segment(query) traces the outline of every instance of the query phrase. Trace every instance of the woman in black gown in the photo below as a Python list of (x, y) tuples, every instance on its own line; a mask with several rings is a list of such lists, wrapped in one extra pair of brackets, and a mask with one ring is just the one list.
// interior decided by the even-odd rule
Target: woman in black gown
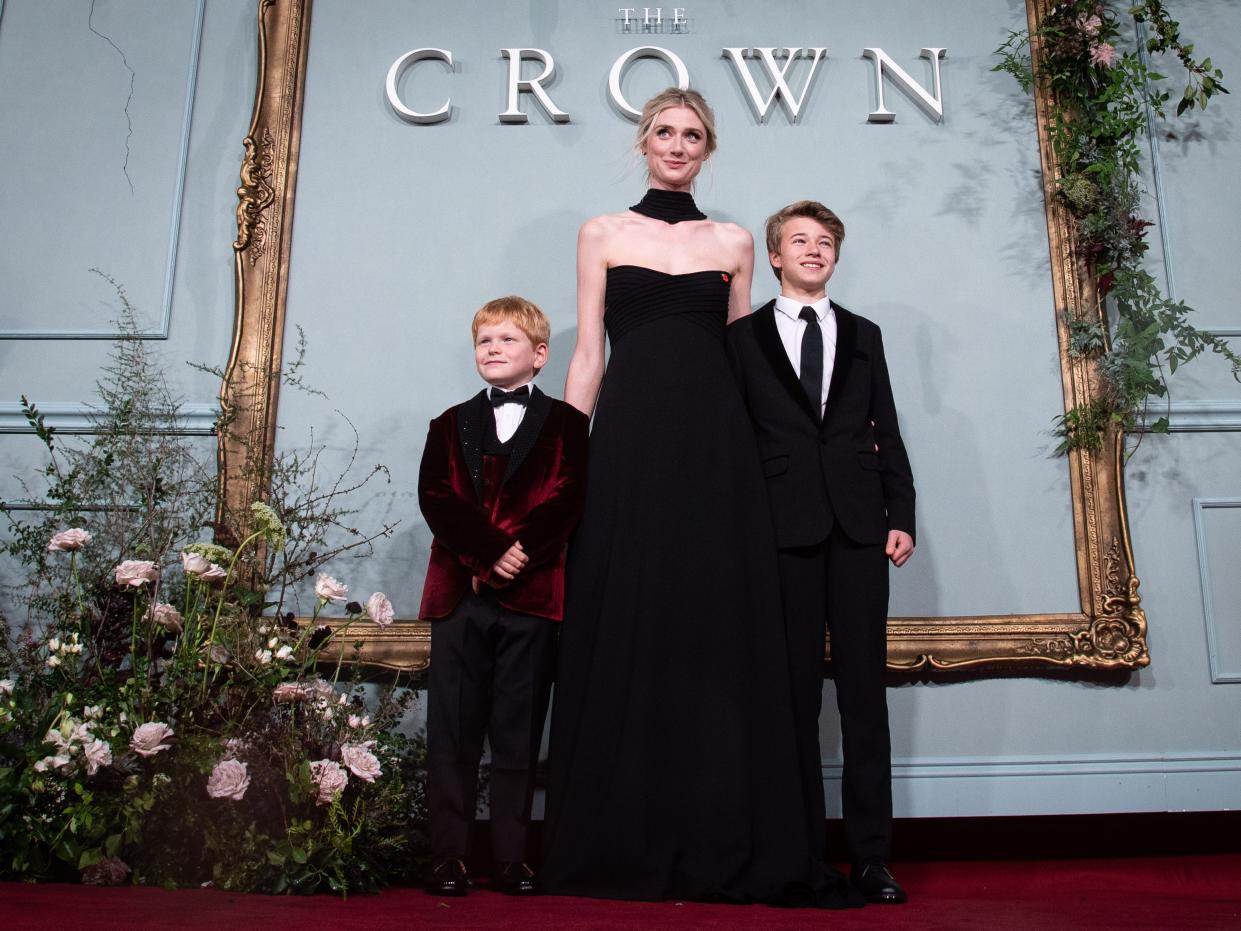
[[(715, 146), (713, 115), (699, 93), (671, 88), (646, 103), (637, 142), (647, 164), (651, 189), (633, 209), (588, 220), (577, 239), (578, 336), (567, 379), (565, 399), (593, 417), (586, 510), (572, 545), (551, 732), (542, 888), (552, 893), (646, 900), (673, 898), (837, 904), (847, 895), (843, 879), (810, 851), (796, 754), (788, 669), (765, 490), (747, 416), (726, 359), (725, 323), (749, 312), (754, 242), (742, 227), (708, 220), (695, 205), (689, 188)], [(612, 344), (604, 379), (604, 332)]]

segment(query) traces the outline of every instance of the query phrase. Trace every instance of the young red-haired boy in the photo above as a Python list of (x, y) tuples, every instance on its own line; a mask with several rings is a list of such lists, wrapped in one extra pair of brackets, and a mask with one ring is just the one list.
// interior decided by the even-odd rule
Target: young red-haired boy
[(432, 622), (430, 677), (428, 691), (428, 796), (432, 863), (425, 889), (438, 896), (464, 895), (470, 886), (465, 863), (476, 805), (478, 770), (485, 735), (491, 748), (489, 803), (495, 890), (518, 896), (534, 893), (534, 876), (525, 859), (534, 774), (552, 680), (558, 624), (563, 614), (565, 545), (580, 515), (584, 498), (588, 418), (571, 406), (544, 394), (532, 382), (548, 358), (549, 322), (537, 306), (518, 296), (489, 301), (474, 315), (473, 328), (476, 368), (490, 387), (432, 420), (419, 475), (419, 505), (434, 536), (419, 616)]

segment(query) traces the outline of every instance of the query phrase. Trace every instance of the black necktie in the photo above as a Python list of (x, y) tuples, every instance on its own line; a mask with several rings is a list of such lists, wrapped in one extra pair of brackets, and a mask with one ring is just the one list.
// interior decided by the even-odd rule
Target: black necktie
[(515, 403), (524, 406), (528, 403), (530, 391), (528, 384), (510, 392), (494, 387), (490, 389), (489, 397), (493, 408), (509, 403)]
[(800, 381), (818, 420), (821, 415), (821, 395), (823, 378), (824, 352), (822, 333), (818, 318), (813, 308), (804, 306), (799, 317), (806, 322), (801, 344), (800, 373)]

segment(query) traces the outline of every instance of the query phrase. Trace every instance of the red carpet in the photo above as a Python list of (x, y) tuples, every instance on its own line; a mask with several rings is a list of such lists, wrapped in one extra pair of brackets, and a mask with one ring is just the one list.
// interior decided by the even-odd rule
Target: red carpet
[(1115, 929), (1119, 931), (1241, 928), (1241, 855), (1086, 860), (897, 863), (896, 874), (910, 892), (910, 904), (842, 912), (793, 911), (763, 907), (667, 903), (626, 903), (553, 897), (513, 900), (479, 888), (464, 899), (437, 900), (418, 890), (398, 889), (342, 901), (329, 897), (278, 897), (231, 894), (212, 890), (110, 889), (62, 885), (0, 884), (0, 929), (110, 930), (135, 929), (357, 928), (369, 931), (416, 928), (659, 929), (786, 929), (831, 927), (841, 929), (952, 929), (956, 931), (1004, 931), (1008, 929)]

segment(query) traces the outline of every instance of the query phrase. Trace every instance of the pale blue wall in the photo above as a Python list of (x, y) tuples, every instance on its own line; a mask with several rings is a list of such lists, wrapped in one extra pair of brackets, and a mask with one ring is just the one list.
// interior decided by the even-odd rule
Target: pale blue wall
[[(799, 0), (748, 5), (713, 0), (689, 6), (691, 32), (649, 40), (679, 53), (717, 110), (722, 145), (699, 184), (699, 205), (760, 235), (767, 213), (805, 195), (833, 205), (849, 228), (831, 296), (883, 325), (901, 416), (919, 482), (919, 552), (894, 579), (894, 615), (1063, 612), (1077, 609), (1067, 472), (1047, 428), (1062, 403), (1032, 107), (1008, 77), (992, 73), (992, 49), (1025, 20), (1021, 3), (971, 0), (946, 8), (910, 1), (873, 10), (853, 4)], [(353, 437), (334, 406), (359, 428), (362, 464), (385, 461), (394, 481), (367, 498), (362, 523), (401, 518), (397, 533), (372, 560), (332, 567), (361, 594), (383, 587), (406, 617), (415, 613), (429, 537), (415, 506), (416, 473), (427, 419), (478, 388), (468, 348), (468, 318), (480, 303), (501, 293), (521, 292), (546, 308), (556, 329), (543, 387), (559, 395), (573, 338), (573, 242), (583, 219), (636, 202), (644, 185), (628, 152), (633, 128), (606, 104), (607, 69), (620, 53), (647, 40), (618, 33), (611, 6), (548, 2), (449, 5), (410, 0), (315, 0), (288, 309), (289, 323), (306, 328), (313, 383), (331, 396), (330, 404), (286, 391), (280, 413), (285, 447), (306, 443), (312, 430), (339, 462)], [(1206, 363), (1178, 377), (1171, 437), (1147, 437), (1128, 470), (1128, 493), (1138, 571), (1150, 623), (1152, 666), (1115, 686), (1019, 678), (899, 687), (890, 693), (899, 816), (1229, 808), (1241, 803), (1241, 614), (1236, 586), (1241, 504), (1241, 389)], [(181, 197), (173, 198), (197, 3), (98, 2), (95, 23), (141, 65), (131, 106), (134, 195), (119, 172), (128, 81), (114, 50), (86, 30), (87, 4), (55, 4), (55, 31), (32, 43), (40, 2), (6, 0), (0, 19), (0, 203), (5, 218), (0, 328), (79, 326), (98, 317), (109, 296), (83, 268), (106, 264), (150, 317), (159, 319), (174, 203), (181, 207), (166, 349), (169, 358), (223, 360), (231, 322), (234, 189), (253, 88), (253, 1), (206, 4)], [(1224, 97), (1175, 139), (1158, 138), (1170, 263), (1177, 290), (1212, 328), (1241, 330), (1238, 285), (1237, 103)], [(96, 341), (0, 339), (0, 403), (25, 392), (45, 402), (78, 403), (88, 396), (104, 347)], [(779, 110), (759, 126), (721, 47), (768, 44), (829, 47), (797, 126)], [(506, 66), (500, 47), (539, 46), (553, 53), (560, 73), (550, 92), (573, 121), (556, 126), (528, 101), (529, 126), (500, 126)], [(891, 84), (884, 93), (895, 124), (871, 125), (872, 72), (860, 51), (878, 44), (918, 80), (930, 83), (920, 47), (943, 46), (944, 122), (931, 121)], [(422, 63), (404, 85), (412, 103), (431, 109), (450, 93), (455, 107), (450, 123), (415, 127), (396, 118), (383, 101), (383, 75), (397, 55), (421, 45), (452, 49), (457, 69)], [(1178, 0), (1174, 12), (1236, 85), (1241, 69), (1241, 11), (1222, 0)], [(0, 436), (0, 494), (13, 495), (11, 475), (29, 466), (31, 437)], [(648, 61), (633, 69), (625, 89), (636, 102), (668, 82), (662, 66)], [(836, 726), (824, 716), (825, 778), (838, 779)], [(80, 77), (68, 86), (30, 79), (61, 59)], [(215, 386), (186, 370), (183, 394), (208, 405)], [(768, 299), (774, 282), (760, 259), (753, 299)], [(75, 233), (36, 249), (49, 221)], [(800, 91), (805, 61), (791, 79)]]

